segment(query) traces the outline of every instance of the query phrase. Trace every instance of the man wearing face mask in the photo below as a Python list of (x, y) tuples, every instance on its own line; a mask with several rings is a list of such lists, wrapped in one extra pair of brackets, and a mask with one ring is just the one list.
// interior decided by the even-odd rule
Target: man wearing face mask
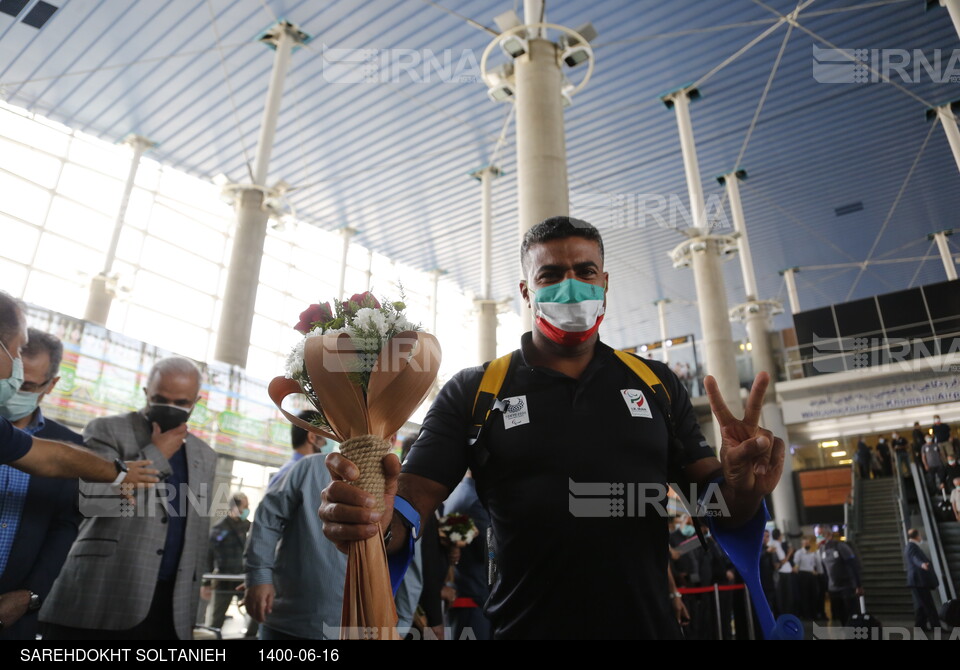
[[(204, 572), (240, 575), (244, 573), (243, 554), (250, 525), (249, 516), (250, 512), (248, 498), (243, 492), (236, 492), (231, 498), (228, 514), (212, 527), (209, 538), (207, 561)], [(240, 595), (235, 589), (239, 582), (204, 580), (201, 598), (212, 601), (207, 611), (206, 625), (218, 629), (223, 627), (226, 611), (234, 597)]]
[(928, 489), (931, 494), (939, 490), (942, 481), (945, 468), (944, 463), (943, 453), (940, 446), (935, 440), (934, 436), (927, 434), (921, 452), (921, 458), (926, 478)]
[[(119, 460), (106, 460), (86, 451), (60, 442), (34, 437), (16, 428), (9, 419), (0, 416), (0, 464), (7, 464), (16, 469), (36, 476), (63, 478), (80, 478), (86, 481), (110, 483), (114, 485), (147, 486), (157, 481), (156, 472), (148, 461), (126, 462)], [(29, 343), (26, 323), (21, 305), (7, 293), (0, 291), (0, 406), (14, 401), (15, 407), (22, 407), (22, 402), (15, 399), (25, 380), (21, 349)], [(0, 631), (4, 622), (0, 618)]]
[(951, 430), (949, 425), (942, 422), (939, 415), (934, 415), (932, 429), (934, 440), (944, 448), (948, 450), (951, 446), (950, 434)]
[[(61, 479), (33, 476), (3, 464), (0, 469), (0, 522), (7, 533), (0, 536), (0, 620), (5, 623), (0, 639), (34, 640), (38, 629), (37, 612), (57, 576), (76, 537), (80, 518), (77, 508), (78, 483), (76, 479)], [(30, 327), (28, 344), (21, 350), (25, 378), (18, 393), (0, 405), (0, 416), (11, 421), (15, 427), (30, 435), (82, 445), (83, 437), (44, 415), (39, 405), (43, 399), (58, 383), (63, 344), (52, 335)]]
[[(731, 514), (716, 523), (726, 531), (759, 519), (761, 501), (779, 482), (784, 460), (784, 442), (757, 426), (769, 375), (762, 371), (754, 383), (742, 421), (727, 408), (712, 376), (705, 379), (711, 406), (723, 430), (722, 464), (702, 435), (685, 388), (665, 364), (651, 361), (637, 363), (600, 341), (598, 331), (605, 315), (608, 283), (601, 235), (592, 225), (563, 215), (543, 221), (526, 232), (521, 247), (520, 295), (536, 326), (521, 337), (520, 348), (493, 368), (507, 372), (497, 392), (485, 392), (486, 403), (475, 408), (485, 367), (468, 368), (451, 378), (433, 402), (401, 474), (396, 456), (385, 456), (386, 490), (384, 513), (374, 512), (372, 497), (348, 483), (358, 476), (356, 466), (337, 453), (326, 457), (334, 481), (325, 489), (320, 514), (326, 535), (345, 551), (349, 542), (387, 532), (389, 555), (401, 574), (422, 520), (432, 513), (471, 468), (480, 498), (490, 514), (497, 575), (485, 608), (497, 639), (677, 639), (680, 632), (671, 611), (668, 578), (667, 519), (652, 503), (641, 504), (640, 513), (591, 517), (570, 513), (571, 484), (623, 482), (665, 488), (669, 476), (697, 484), (700, 491), (714, 481)], [(654, 373), (659, 382), (646, 382), (636, 370)]]
[(92, 420), (83, 431), (87, 447), (103, 455), (151, 459), (160, 472), (164, 482), (138, 498), (134, 510), (107, 510), (83, 520), (79, 535), (41, 614), (45, 639), (93, 640), (190, 639), (198, 604), (203, 558), (206, 554), (216, 454), (207, 444), (188, 432), (187, 421), (200, 396), (201, 372), (191, 360), (171, 356), (158, 361), (150, 371), (145, 390), (146, 406), (140, 411)]
[[(290, 461), (286, 463), (275, 473), (270, 478), (267, 488), (272, 488), (293, 466), (297, 462), (305, 456), (321, 453), (328, 453), (332, 450), (323, 436), (311, 432), (292, 424), (291, 433), (291, 442), (294, 453)], [(316, 412), (309, 409), (300, 413), (298, 417), (305, 421), (309, 421), (320, 415)]]
[(944, 490), (948, 496), (951, 495), (954, 489), (954, 479), (960, 477), (960, 463), (954, 455), (947, 455), (947, 461), (941, 481), (940, 488)]

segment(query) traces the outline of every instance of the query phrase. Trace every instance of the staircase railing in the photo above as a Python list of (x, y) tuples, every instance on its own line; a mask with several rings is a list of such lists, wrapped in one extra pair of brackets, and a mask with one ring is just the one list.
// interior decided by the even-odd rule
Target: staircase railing
[(930, 559), (940, 583), (939, 592), (943, 603), (955, 597), (956, 591), (951, 575), (933, 506), (926, 489), (926, 481), (916, 463), (914, 461), (911, 465), (911, 474), (915, 485), (921, 518), (926, 531), (925, 535), (930, 552)]
[(863, 505), (860, 502), (862, 498), (862, 485), (858, 469), (855, 462), (851, 467), (851, 495), (844, 504), (844, 514), (845, 534), (848, 542), (856, 546), (857, 537), (863, 525), (863, 516), (862, 509)]

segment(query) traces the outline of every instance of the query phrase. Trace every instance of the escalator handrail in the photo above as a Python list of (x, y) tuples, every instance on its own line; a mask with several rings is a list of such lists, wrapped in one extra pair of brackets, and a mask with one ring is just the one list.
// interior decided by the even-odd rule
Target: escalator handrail
[(926, 531), (926, 536), (930, 550), (930, 558), (940, 582), (939, 591), (943, 603), (957, 596), (945, 554), (939, 531), (938, 524), (931, 500), (927, 494), (925, 479), (917, 465), (914, 461), (910, 466), (916, 490), (921, 517)]

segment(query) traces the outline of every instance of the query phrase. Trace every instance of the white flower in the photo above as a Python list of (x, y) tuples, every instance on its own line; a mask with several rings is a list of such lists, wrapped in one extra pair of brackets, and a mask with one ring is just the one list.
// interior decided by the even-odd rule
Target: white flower
[(449, 539), (453, 542), (460, 542), (463, 538), (463, 537), (460, 533), (456, 532), (451, 532), (449, 535)]
[[(302, 372), (304, 365), (304, 350), (305, 338), (299, 340), (288, 355), (285, 366), (285, 377), (291, 379)], [(311, 336), (308, 333), (307, 337)]]
[(354, 317), (353, 324), (355, 328), (364, 330), (375, 329), (381, 336), (385, 336), (388, 330), (388, 325), (384, 316), (379, 310), (371, 308), (360, 308)]

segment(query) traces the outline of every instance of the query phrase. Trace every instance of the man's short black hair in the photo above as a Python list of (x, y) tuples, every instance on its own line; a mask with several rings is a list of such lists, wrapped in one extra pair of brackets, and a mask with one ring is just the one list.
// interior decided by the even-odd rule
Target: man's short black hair
[[(21, 303), (6, 292), (0, 290), (0, 341), (5, 345), (13, 340), (23, 327), (23, 312)], [(11, 351), (10, 354), (15, 357), (17, 353)]]
[[(291, 425), (291, 442), (294, 450), (302, 446), (307, 442), (308, 434), (307, 430), (296, 425)], [(312, 423), (321, 416), (316, 410), (303, 410), (296, 416), (307, 423)]]
[(22, 358), (33, 358), (45, 353), (49, 355), (49, 370), (46, 376), (47, 381), (58, 375), (63, 355), (63, 344), (57, 337), (49, 333), (30, 327), (28, 331), (28, 343), (22, 348)]
[(779, 528), (775, 528), (772, 533), (772, 536), (774, 540), (779, 540), (782, 534)]
[(528, 253), (531, 246), (544, 243), (556, 239), (562, 239), (572, 237), (580, 237), (597, 242), (599, 248), (601, 261), (604, 257), (604, 248), (601, 236), (597, 228), (582, 220), (567, 216), (556, 216), (546, 219), (528, 230), (525, 234), (521, 246), (521, 264), (524, 275), (528, 272), (527, 261)]

